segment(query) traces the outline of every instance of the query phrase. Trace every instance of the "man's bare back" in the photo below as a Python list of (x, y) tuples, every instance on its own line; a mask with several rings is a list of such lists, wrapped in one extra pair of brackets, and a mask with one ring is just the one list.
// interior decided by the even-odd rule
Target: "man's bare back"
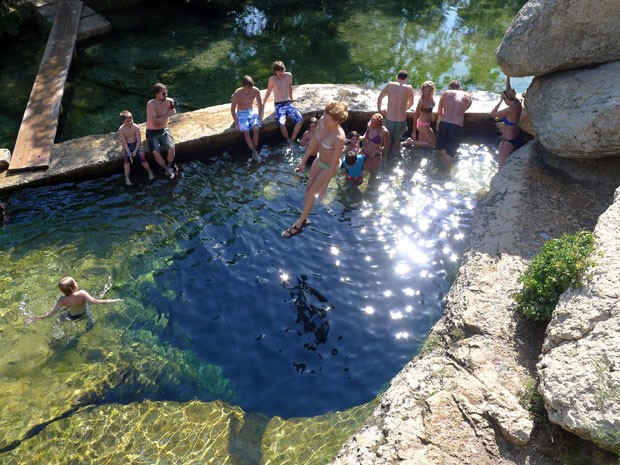
[[(407, 117), (407, 110), (413, 105), (414, 91), (412, 86), (403, 82), (389, 82), (381, 92), (378, 99), (378, 111), (383, 114), (386, 119), (393, 121), (405, 121)], [(386, 95), (387, 97), (387, 111), (383, 111), (381, 107), (381, 102)]]
[(461, 90), (448, 90), (443, 93), (440, 99), (438, 107), (438, 116), (440, 120), (449, 123), (455, 124), (462, 127), (464, 124), (464, 115), (466, 111), (472, 104), (472, 99), (469, 94)]

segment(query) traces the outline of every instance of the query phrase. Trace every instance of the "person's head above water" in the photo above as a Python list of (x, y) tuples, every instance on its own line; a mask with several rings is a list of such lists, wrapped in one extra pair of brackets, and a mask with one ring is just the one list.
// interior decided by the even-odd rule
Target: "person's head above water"
[(352, 151), (348, 151), (345, 157), (345, 163), (350, 166), (354, 166), (357, 161), (357, 156), (356, 152)]
[(68, 296), (72, 294), (78, 290), (77, 282), (71, 277), (68, 276), (61, 279), (58, 283), (58, 287), (64, 294)]

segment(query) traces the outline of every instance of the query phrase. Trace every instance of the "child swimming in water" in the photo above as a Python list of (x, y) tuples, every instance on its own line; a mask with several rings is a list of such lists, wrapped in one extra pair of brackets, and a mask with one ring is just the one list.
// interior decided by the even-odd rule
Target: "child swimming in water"
[(68, 309), (67, 313), (63, 316), (67, 320), (73, 321), (83, 318), (87, 313), (89, 303), (98, 304), (112, 303), (121, 301), (124, 299), (97, 299), (93, 297), (85, 290), (79, 290), (77, 282), (71, 277), (65, 277), (59, 281), (58, 286), (64, 295), (59, 298), (53, 308), (45, 314), (38, 316), (31, 316), (26, 318), (26, 324), (31, 324), (35, 321), (51, 317), (55, 315), (60, 309), (64, 307)]
[(353, 185), (358, 186), (362, 184), (363, 180), (363, 166), (366, 159), (366, 155), (353, 151), (349, 151), (346, 155), (342, 166), (344, 167), (347, 181)]

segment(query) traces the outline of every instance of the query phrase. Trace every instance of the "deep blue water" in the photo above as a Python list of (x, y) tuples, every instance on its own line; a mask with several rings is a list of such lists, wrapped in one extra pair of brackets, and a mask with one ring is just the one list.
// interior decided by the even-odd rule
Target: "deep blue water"
[[(276, 146), (265, 163), (249, 163), (226, 154), (205, 162), (194, 161), (183, 165), (181, 177), (173, 183), (159, 178), (150, 184), (141, 176), (134, 187), (124, 187), (122, 174), (94, 181), (21, 191), (11, 197), (11, 221), (1, 233), (14, 259), (41, 250), (50, 251), (50, 263), (40, 259), (31, 273), (59, 278), (58, 274), (111, 274), (114, 279), (113, 293), (145, 308), (154, 306), (170, 323), (158, 336), (161, 341), (194, 353), (206, 363), (219, 365), (235, 387), (234, 397), (227, 400), (249, 410), (284, 416), (309, 416), (347, 408), (371, 400), (415, 354), (442, 311), (442, 305), (465, 248), (477, 194), (486, 189), (496, 168), (489, 145), (464, 145), (452, 174), (440, 170), (430, 151), (405, 152), (402, 158), (383, 168), (375, 182), (356, 190), (342, 180), (332, 181), (326, 201), (315, 204), (311, 225), (293, 239), (284, 239), (279, 234), (294, 222), (302, 206), (306, 176), (292, 173), (299, 156)], [(58, 260), (66, 262), (62, 270), (54, 269)]]

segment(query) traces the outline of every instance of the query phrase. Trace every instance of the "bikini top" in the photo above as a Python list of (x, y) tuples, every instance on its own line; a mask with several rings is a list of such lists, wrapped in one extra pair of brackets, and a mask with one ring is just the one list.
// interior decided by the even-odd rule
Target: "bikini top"
[(378, 132), (376, 136), (371, 139), (369, 136), (369, 132), (368, 130), (365, 134), (365, 139), (372, 143), (379, 144), (381, 143), (381, 140), (380, 131)]
[(506, 118), (508, 117), (502, 117), (501, 121), (506, 125), (509, 126), (514, 126), (518, 125), (518, 121), (516, 122), (511, 122), (511, 121)]
[(435, 102), (433, 102), (431, 106), (427, 107), (422, 107), (420, 111), (423, 113), (432, 113), (432, 111), (435, 105)]
[(321, 139), (318, 133), (317, 134), (316, 136), (322, 147), (326, 150), (333, 150), (335, 147), (335, 145), (331, 146), (325, 144)]

